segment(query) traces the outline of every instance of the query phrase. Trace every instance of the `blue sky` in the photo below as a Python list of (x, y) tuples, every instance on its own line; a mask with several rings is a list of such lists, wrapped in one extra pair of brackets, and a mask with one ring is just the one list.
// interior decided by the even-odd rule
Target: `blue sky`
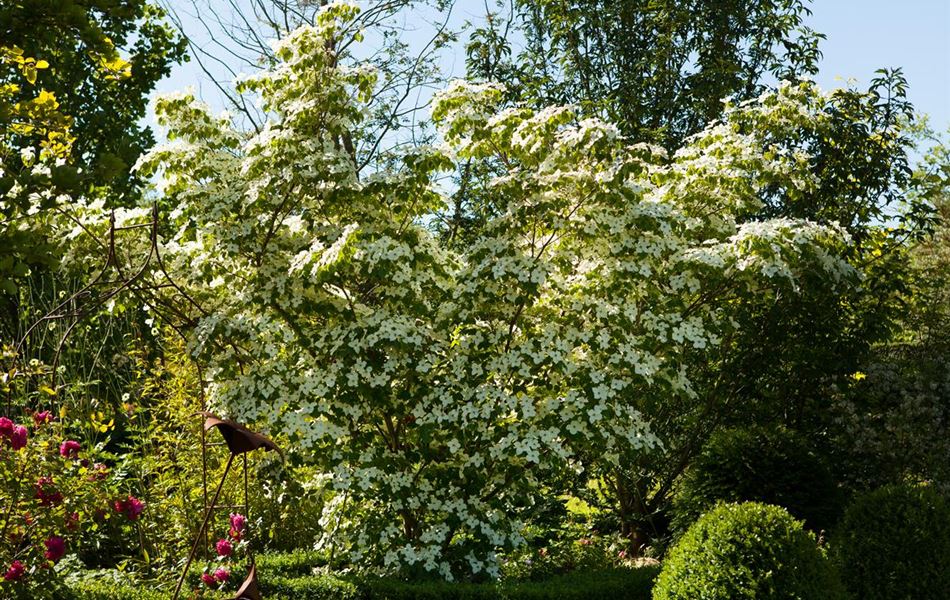
[(945, 132), (950, 124), (950, 0), (816, 0), (812, 5), (813, 14), (808, 25), (828, 36), (822, 45), (823, 57), (818, 83), (826, 89), (843, 85), (841, 78), (853, 77), (863, 84), (869, 82), (876, 69), (883, 67), (902, 67), (909, 84), (909, 96), (917, 109), (930, 115), (933, 128)]
[[(846, 85), (848, 78), (854, 78), (860, 86), (865, 86), (873, 78), (875, 69), (886, 67), (902, 67), (909, 83), (910, 99), (918, 110), (930, 115), (932, 127), (943, 133), (950, 125), (950, 0), (815, 0), (811, 5), (813, 13), (809, 25), (828, 36), (822, 45), (823, 57), (818, 83), (827, 89)], [(173, 91), (192, 85), (215, 106), (212, 89), (195, 63), (177, 66), (171, 75), (159, 84), (158, 93)], [(484, 5), (484, 0), (458, 0), (452, 22), (481, 15)], [(445, 66), (459, 74), (464, 62), (461, 57), (446, 57)], [(200, 24), (184, 16), (186, 28), (200, 29)], [(184, 6), (183, 0), (166, 0), (174, 7)]]

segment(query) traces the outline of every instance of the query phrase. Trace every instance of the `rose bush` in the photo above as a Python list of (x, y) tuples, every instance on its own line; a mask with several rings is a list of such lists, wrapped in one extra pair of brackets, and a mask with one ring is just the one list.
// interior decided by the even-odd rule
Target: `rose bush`
[[(0, 519), (0, 569), (4, 573), (0, 585), (0, 597), (54, 598), (59, 575), (57, 566), (68, 553), (78, 550), (85, 535), (102, 527), (109, 519), (120, 519), (124, 523), (134, 521), (144, 509), (144, 504), (132, 496), (120, 501), (117, 483), (99, 457), (102, 447), (85, 448), (83, 443), (69, 437), (70, 423), (63, 418), (54, 417), (50, 410), (19, 410), (20, 417), (0, 416), (0, 506), (4, 507)], [(7, 392), (18, 396), (30, 372), (42, 371), (36, 366), (25, 371), (11, 370), (4, 373), (4, 384)]]
[(247, 520), (244, 515), (237, 513), (231, 513), (228, 517), (226, 533), (214, 542), (212, 549), (215, 558), (207, 564), (200, 576), (201, 583), (207, 588), (214, 590), (224, 589), (231, 575), (235, 570), (235, 564), (238, 559), (247, 555), (249, 542), (246, 537), (247, 531)]

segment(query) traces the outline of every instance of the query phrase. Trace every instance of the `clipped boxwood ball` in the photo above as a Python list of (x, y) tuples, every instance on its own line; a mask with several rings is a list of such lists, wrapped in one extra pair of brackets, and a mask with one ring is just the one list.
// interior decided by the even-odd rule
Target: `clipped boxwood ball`
[(890, 485), (860, 496), (849, 506), (833, 540), (833, 553), (846, 588), (854, 597), (864, 600), (950, 600), (950, 506), (933, 488), (904, 485)]
[(740, 504), (720, 504), (697, 520), (680, 539), (662, 563), (662, 570), (653, 592), (653, 600), (842, 600), (846, 598), (840, 581), (831, 563), (818, 547), (814, 536), (781, 507), (748, 502)]
[(713, 435), (686, 475), (674, 500), (673, 530), (678, 534), (683, 532), (704, 512), (720, 502), (740, 502), (753, 501), (782, 506), (796, 518), (803, 520), (806, 528), (815, 532), (830, 529), (840, 515), (841, 495), (829, 469), (801, 435), (783, 428), (739, 428), (722, 430)]

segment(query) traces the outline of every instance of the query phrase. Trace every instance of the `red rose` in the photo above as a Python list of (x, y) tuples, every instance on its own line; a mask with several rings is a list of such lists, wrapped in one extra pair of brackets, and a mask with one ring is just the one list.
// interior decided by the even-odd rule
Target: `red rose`
[(6, 417), (0, 417), (0, 437), (9, 438), (13, 435), (14, 425), (13, 421)]
[(138, 519), (138, 518), (144, 510), (145, 503), (138, 499), (130, 495), (124, 500), (114, 501), (113, 506), (116, 512), (119, 512), (124, 514), (128, 520), (133, 521)]
[(52, 536), (45, 541), (44, 544), (46, 551), (44, 555), (47, 559), (55, 563), (59, 561), (65, 554), (66, 548), (65, 540), (61, 537), (57, 536)]
[(28, 433), (27, 427), (19, 426), (15, 426), (11, 435), (10, 440), (12, 448), (17, 451), (23, 448), (27, 445)]
[(35, 498), (39, 501), (42, 506), (47, 507), (56, 506), (62, 503), (63, 499), (62, 493), (57, 490), (51, 477), (42, 477), (34, 484), (35, 492)]
[(67, 458), (78, 458), (78, 456), (81, 446), (79, 442), (72, 440), (67, 440), (61, 443), (59, 450), (60, 455)]
[(4, 575), (4, 579), (7, 581), (15, 581), (21, 579), (25, 573), (25, 566), (20, 560), (14, 560)]
[(38, 411), (33, 413), (33, 418), (35, 426), (39, 427), (44, 424), (52, 422), (54, 418), (51, 412), (47, 410), (48, 411)]

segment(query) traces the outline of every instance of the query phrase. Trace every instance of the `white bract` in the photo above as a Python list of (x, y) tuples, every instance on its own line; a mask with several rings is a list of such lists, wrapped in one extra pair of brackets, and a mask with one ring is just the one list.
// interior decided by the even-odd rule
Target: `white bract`
[[(765, 193), (807, 194), (812, 184), (803, 155), (770, 149), (770, 130), (822, 117), (807, 108), (819, 96), (812, 86), (786, 86), (758, 102), (730, 108), (726, 119), (696, 137), (670, 159), (659, 149), (627, 143), (609, 123), (579, 117), (573, 108), (503, 108), (501, 87), (457, 82), (434, 98), (432, 113), (445, 147), (416, 149), (386, 172), (358, 173), (348, 141), (356, 137), (375, 78), (370, 71), (339, 66), (328, 41), (353, 8), (338, 2), (325, 9), (317, 26), (299, 29), (275, 46), (281, 64), (241, 84), (259, 95), (271, 118), (259, 133), (244, 134), (187, 95), (160, 99), (156, 110), (172, 141), (150, 152), (139, 164), (144, 174), (159, 173), (174, 232), (163, 246), (173, 276), (205, 307), (193, 332), (193, 351), (210, 364), (211, 394), (217, 408), (241, 420), (259, 423), (320, 467), (335, 497), (327, 506), (325, 544), (341, 545), (360, 564), (386, 569), (423, 568), (450, 578), (481, 572), (497, 575), (497, 553), (522, 544), (524, 527), (549, 475), (568, 466), (576, 470), (594, 457), (608, 466), (662, 447), (637, 407), (639, 397), (693, 393), (681, 357), (716, 346), (729, 326), (728, 299), (752, 286), (797, 284), (804, 269), (838, 279), (851, 271), (838, 257), (846, 239), (837, 228), (789, 220), (749, 222)], [(429, 227), (446, 201), (433, 179), (467, 160), (489, 163), (501, 173), (486, 190), (494, 210), (465, 249), (449, 249)], [(740, 114), (759, 125), (743, 131), (729, 116)]]

